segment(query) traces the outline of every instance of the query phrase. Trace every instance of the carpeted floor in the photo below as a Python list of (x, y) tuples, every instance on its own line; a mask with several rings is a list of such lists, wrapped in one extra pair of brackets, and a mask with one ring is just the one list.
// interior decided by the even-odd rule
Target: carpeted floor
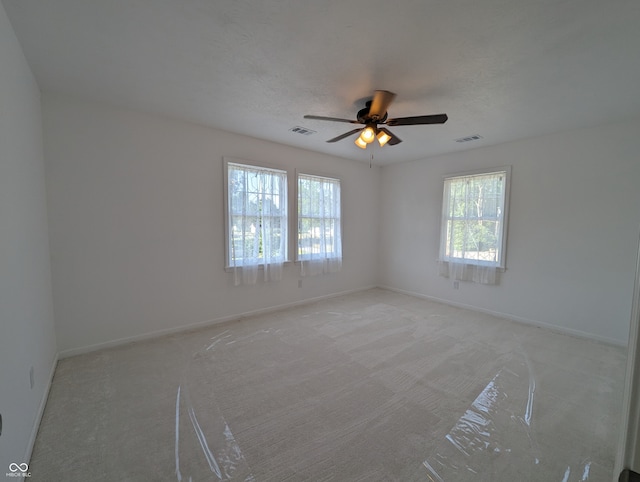
[(61, 360), (58, 365), (30, 465), (31, 481), (341, 481), (518, 482), (527, 481), (611, 481), (618, 432), (626, 349), (561, 334), (388, 291), (376, 289), (212, 327)]

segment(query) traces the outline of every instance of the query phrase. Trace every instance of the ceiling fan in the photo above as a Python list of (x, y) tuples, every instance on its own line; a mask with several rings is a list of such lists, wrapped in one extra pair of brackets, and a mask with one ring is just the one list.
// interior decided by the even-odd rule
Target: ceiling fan
[(338, 142), (360, 131), (360, 136), (356, 139), (355, 144), (362, 149), (366, 149), (367, 145), (377, 139), (381, 146), (388, 144), (393, 146), (403, 141), (385, 127), (379, 127), (379, 125), (395, 126), (437, 124), (444, 124), (448, 119), (447, 114), (428, 115), (388, 119), (387, 109), (396, 96), (393, 92), (382, 90), (376, 90), (372, 99), (366, 102), (366, 107), (357, 112), (357, 120), (311, 115), (305, 115), (303, 118), (365, 125), (365, 127), (352, 130), (327, 141), (329, 143)]

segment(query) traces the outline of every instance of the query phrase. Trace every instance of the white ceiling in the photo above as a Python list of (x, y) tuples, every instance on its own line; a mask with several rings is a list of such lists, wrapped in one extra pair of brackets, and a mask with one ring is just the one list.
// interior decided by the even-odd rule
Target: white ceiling
[[(302, 148), (368, 162), (372, 151), (375, 164), (386, 164), (635, 117), (640, 115), (640, 1), (634, 0), (352, 0), (2, 0), (6, 10), (42, 90), (64, 93), (165, 115)], [(447, 112), (449, 120), (445, 125), (395, 127), (390, 129), (404, 141), (401, 145), (358, 149), (350, 138), (331, 145), (324, 141), (354, 128), (348, 124), (303, 119), (305, 114), (352, 118), (377, 88), (399, 94), (389, 109), (389, 118)], [(318, 132), (307, 137), (288, 131), (298, 125)], [(484, 139), (458, 144), (455, 139), (478, 134)]]

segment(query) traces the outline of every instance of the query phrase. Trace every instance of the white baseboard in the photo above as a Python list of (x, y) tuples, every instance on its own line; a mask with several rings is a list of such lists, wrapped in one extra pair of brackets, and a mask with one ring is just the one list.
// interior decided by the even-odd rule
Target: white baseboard
[(129, 343), (142, 341), (210, 326), (226, 322), (233, 321), (250, 316), (254, 316), (279, 311), (284, 309), (308, 304), (327, 299), (364, 291), (377, 287), (372, 285), (366, 287), (329, 294), (297, 301), (249, 311), (205, 321), (155, 331), (86, 346), (82, 347), (69, 349), (61, 351), (58, 355), (60, 359), (66, 358), (99, 350), (124, 345)]
[(38, 410), (27, 445), (26, 451), (23, 460), (30, 461), (37, 435), (47, 402), (58, 360), (58, 354), (56, 354), (53, 359), (51, 367), (42, 398), (40, 402)]
[(519, 323), (536, 326), (557, 332), (591, 340), (619, 346), (626, 346), (626, 342), (601, 336), (540, 321), (525, 318), (510, 314), (482, 308), (435, 297), (416, 292), (383, 285), (371, 286), (334, 293), (245, 312), (218, 318), (160, 330), (81, 347), (64, 350), (58, 353), (58, 358), (62, 359), (103, 349), (124, 345), (129, 343), (143, 341), (164, 336), (206, 327), (247, 317), (270, 313), (284, 309), (308, 304), (323, 300), (377, 288), (388, 290), (461, 308), (488, 314)]
[(622, 346), (626, 347), (627, 343), (620, 340), (604, 337), (583, 331), (560, 326), (545, 322), (530, 319), (511, 314), (499, 312), (449, 300), (427, 295), (421, 293), (380, 285), (377, 287), (383, 289), (452, 306), (460, 308), (483, 313), (523, 324), (535, 326), (559, 333), (617, 346)]

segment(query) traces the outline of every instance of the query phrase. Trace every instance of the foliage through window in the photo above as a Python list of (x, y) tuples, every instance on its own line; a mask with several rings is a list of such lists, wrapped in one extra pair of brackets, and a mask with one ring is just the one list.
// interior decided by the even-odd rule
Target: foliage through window
[(509, 169), (504, 168), (499, 170), (471, 174), (446, 177), (444, 181), (443, 207), (441, 233), (440, 260), (445, 262), (504, 268), (505, 264), (506, 217), (508, 193)]
[[(262, 265), (265, 270), (265, 279), (281, 279), (282, 264), (287, 258), (288, 221), (287, 186), (287, 171), (232, 162), (227, 162), (227, 267), (242, 268), (243, 283), (254, 283), (257, 276), (257, 266)], [(238, 275), (235, 282), (239, 284)]]
[(301, 274), (309, 275), (340, 270), (342, 259), (341, 206), (341, 188), (339, 179), (299, 173), (297, 190), (298, 198), (298, 235), (297, 258), (301, 263)]

